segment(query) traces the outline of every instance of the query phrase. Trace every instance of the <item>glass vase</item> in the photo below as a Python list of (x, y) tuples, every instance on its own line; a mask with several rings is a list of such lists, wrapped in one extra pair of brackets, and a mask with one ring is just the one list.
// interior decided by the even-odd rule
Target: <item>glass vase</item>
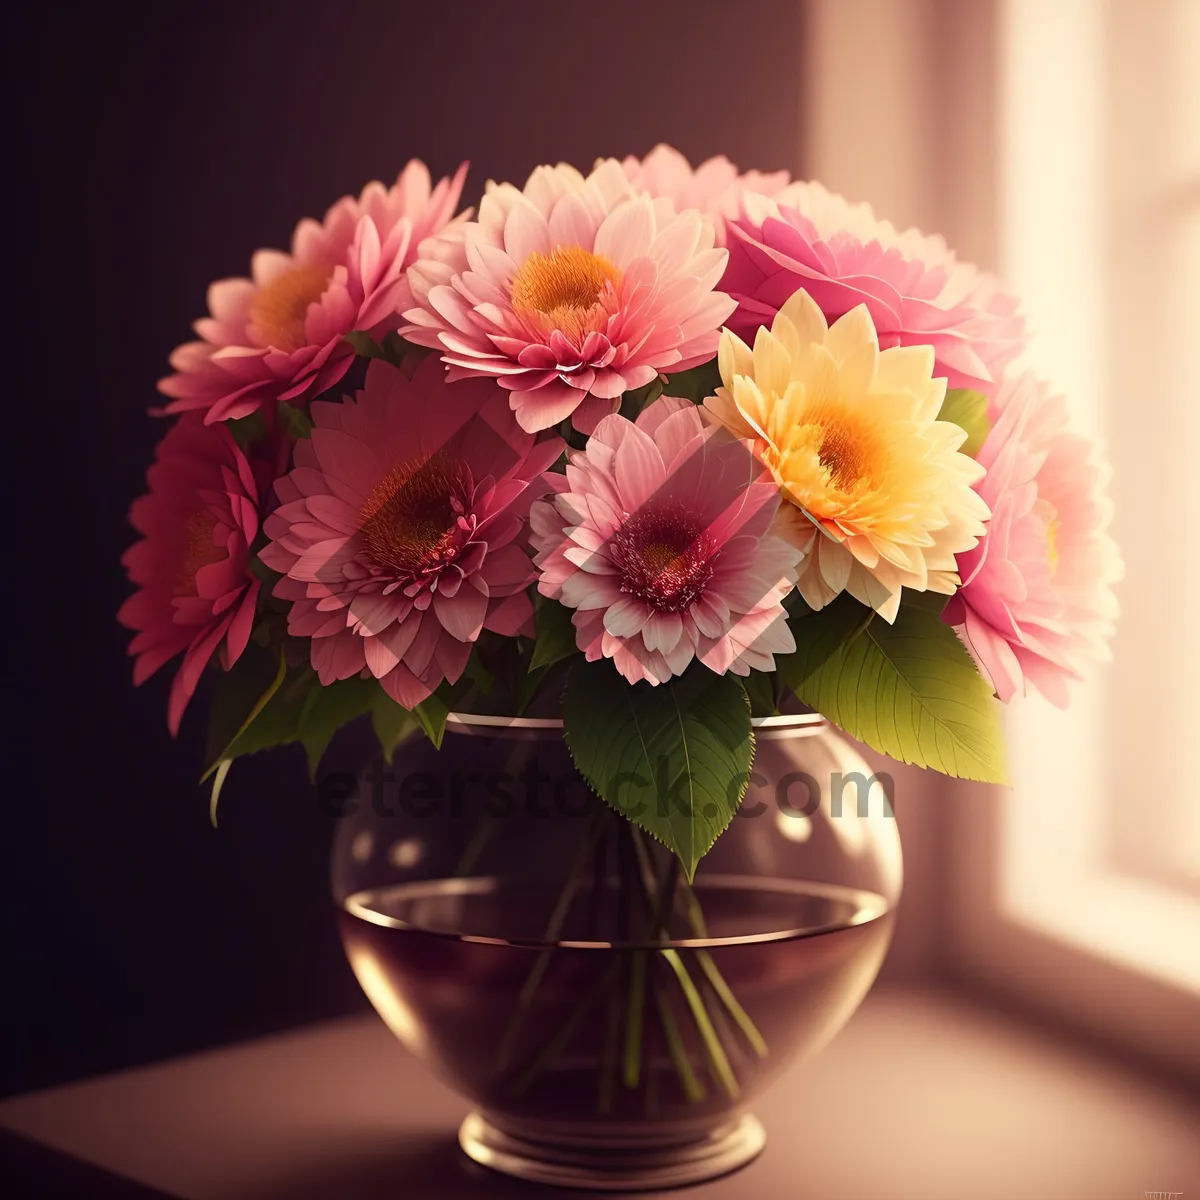
[(340, 802), (332, 879), (346, 954), (364, 991), (396, 1036), (474, 1106), (458, 1136), (471, 1159), (509, 1175), (563, 1186), (626, 1191), (692, 1184), (741, 1167), (763, 1149), (764, 1131), (750, 1107), (761, 1089), (783, 1069), (822, 1046), (840, 1029), (872, 985), (886, 952), (903, 875), (888, 778), (874, 775), (855, 749), (815, 713), (757, 719), (754, 769), (740, 810), (688, 882), (672, 854), (592, 794), (571, 763), (559, 720), (450, 715), (440, 751), (419, 735), (400, 745), (391, 765), (377, 761)]

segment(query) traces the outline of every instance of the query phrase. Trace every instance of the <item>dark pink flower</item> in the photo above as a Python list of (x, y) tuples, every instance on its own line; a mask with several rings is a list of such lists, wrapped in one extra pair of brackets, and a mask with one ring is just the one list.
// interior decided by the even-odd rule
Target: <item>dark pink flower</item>
[(460, 195), (467, 164), (451, 179), (443, 179), (433, 188), (426, 165), (413, 159), (390, 189), (374, 181), (357, 197), (345, 196), (329, 209), (322, 223), (305, 217), (296, 227), (290, 254), (262, 249), (253, 256), (250, 279), (236, 278), (213, 282), (208, 291), (209, 316), (194, 324), (201, 340), (179, 345), (169, 360), (176, 373), (159, 382), (159, 390), (170, 398), (166, 412), (202, 409), (207, 423), (246, 416), (268, 402), (301, 398), (322, 392), (341, 380), (356, 355), (345, 335), (358, 330), (380, 337), (398, 327), (398, 312), (412, 303), (405, 273), (422, 240), (441, 230), (450, 220)]
[(148, 474), (149, 493), (134, 502), (129, 518), (142, 537), (121, 559), (138, 590), (117, 613), (121, 623), (137, 632), (128, 650), (135, 657), (134, 682), (138, 685), (179, 653), (185, 655), (169, 695), (168, 724), (174, 735), (204, 669), (219, 647), (224, 668), (232, 667), (243, 651), (250, 635), (260, 583), (248, 571), (250, 547), (258, 531), (257, 490), (252, 470), (227, 428), (206, 426), (198, 414), (182, 417), (163, 438)]
[(296, 444), (294, 470), (275, 484), (280, 505), (263, 526), (272, 543), (261, 552), (265, 563), (284, 574), (274, 594), (290, 601), (289, 632), (311, 640), (311, 660), (324, 684), (369, 671), (398, 703), (409, 708), (427, 698), (443, 680), (457, 681), (482, 628), (506, 634), (531, 631), (532, 605), (525, 591), (536, 575), (521, 538), (531, 502), (549, 488), (542, 475), (562, 451), (559, 438), (538, 441), (515, 426), (505, 392), (487, 378), (448, 384), (440, 360), (429, 355), (411, 375), (379, 360), (371, 363), (364, 390), (353, 400), (312, 404), (313, 436)]
[(1096, 446), (1070, 428), (1066, 403), (1030, 372), (1006, 379), (990, 409), (994, 424), (977, 458), (987, 472), (975, 488), (993, 511), (985, 535), (975, 548), (957, 556), (962, 586), (945, 607), (944, 618), (955, 627), (1000, 699), (1007, 703), (1033, 685), (1054, 705), (1065, 708), (1069, 700), (1068, 681), (1080, 679), (1089, 661), (1105, 661), (1119, 608), (1111, 586), (1124, 574), (1120, 554), (1108, 531), (1113, 509), (1107, 491), (1109, 471)]
[(995, 279), (956, 259), (940, 237), (925, 237), (913, 228), (900, 233), (888, 222), (877, 219), (868, 204), (851, 204), (816, 183), (794, 183), (772, 198), (748, 193), (743, 198), (743, 216), (726, 224), (730, 261), (720, 286), (739, 303), (728, 326), (749, 342), (758, 326), (770, 326), (776, 312), (801, 288), (812, 297), (830, 324), (860, 304), (867, 306), (882, 350), (898, 346), (931, 346), (936, 354), (935, 376), (947, 378), (949, 388), (970, 388), (992, 394), (1006, 366), (1025, 346), (1025, 323), (1015, 299), (1002, 290)]

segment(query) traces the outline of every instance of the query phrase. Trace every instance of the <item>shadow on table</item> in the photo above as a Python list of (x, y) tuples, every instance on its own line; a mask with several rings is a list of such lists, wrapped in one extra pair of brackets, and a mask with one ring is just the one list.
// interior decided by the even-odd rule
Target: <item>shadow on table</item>
[(7, 1132), (0, 1130), (0, 1181), (7, 1196), (45, 1200), (172, 1200), (166, 1193), (132, 1182), (74, 1158)]
[(453, 1136), (398, 1140), (393, 1137), (373, 1145), (349, 1144), (330, 1158), (306, 1157), (297, 1161), (295, 1168), (249, 1188), (238, 1187), (237, 1200), (394, 1200), (401, 1195), (407, 1200), (470, 1200), (528, 1197), (535, 1191), (538, 1197), (595, 1197), (595, 1193), (558, 1189), (521, 1182), (489, 1171), (466, 1159)]
[[(235, 1200), (425, 1200), (505, 1200), (537, 1193), (538, 1197), (594, 1197), (594, 1193), (576, 1192), (523, 1183), (488, 1171), (465, 1158), (454, 1138), (407, 1139), (390, 1138), (372, 1143), (347, 1143), (336, 1155), (322, 1158), (299, 1148), (290, 1166), (248, 1185), (243, 1179), (232, 1180), (217, 1194)], [(0, 1131), (0, 1189), (6, 1197), (45, 1200), (180, 1200), (176, 1196), (131, 1181), (31, 1141)]]

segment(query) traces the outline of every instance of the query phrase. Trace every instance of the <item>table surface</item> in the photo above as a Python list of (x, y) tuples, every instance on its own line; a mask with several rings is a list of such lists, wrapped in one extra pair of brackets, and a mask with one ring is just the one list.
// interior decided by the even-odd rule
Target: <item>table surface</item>
[[(783, 1077), (756, 1107), (769, 1133), (766, 1153), (739, 1173), (676, 1195), (700, 1200), (1013, 1200), (1135, 1200), (1157, 1189), (1200, 1199), (1200, 1093), (1152, 1078), (954, 996), (930, 991), (878, 991), (825, 1052)], [(0, 1104), (0, 1122), (25, 1178), (38, 1177), (38, 1195), (56, 1194), (213, 1200), (485, 1200), (498, 1197), (579, 1195), (503, 1179), (462, 1160), (453, 1136), (467, 1106), (397, 1044), (377, 1018), (356, 1017), (15, 1098)]]

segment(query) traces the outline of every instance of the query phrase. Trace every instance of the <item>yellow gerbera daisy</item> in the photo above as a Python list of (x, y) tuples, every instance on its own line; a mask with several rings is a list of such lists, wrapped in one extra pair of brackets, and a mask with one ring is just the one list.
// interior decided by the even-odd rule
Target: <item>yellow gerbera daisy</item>
[(880, 351), (873, 322), (865, 306), (858, 306), (829, 326), (817, 304), (801, 289), (778, 311), (771, 328), (757, 330), (753, 351), (728, 329), (721, 334), (718, 362), (724, 386), (704, 402), (709, 413), (737, 436), (750, 439), (773, 473), (788, 504), (781, 506), (782, 531), (805, 552), (797, 587), (810, 607), (821, 608), (844, 589), (891, 622), (898, 611), (902, 587), (951, 594), (960, 585), (954, 556), (976, 546), (990, 513), (973, 486), (986, 472), (959, 449), (967, 436), (959, 426), (938, 420), (947, 381), (931, 378), (935, 357), (932, 347), (901, 347)]

